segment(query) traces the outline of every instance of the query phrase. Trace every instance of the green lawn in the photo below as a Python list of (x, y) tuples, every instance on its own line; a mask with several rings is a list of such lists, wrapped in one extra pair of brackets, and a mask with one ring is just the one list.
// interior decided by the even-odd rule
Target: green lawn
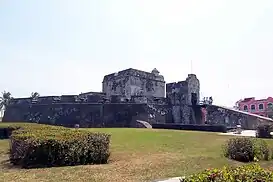
[[(57, 182), (68, 181), (99, 181), (97, 182), (110, 181), (147, 181), (190, 174), (208, 168), (217, 167), (221, 167), (225, 165), (237, 165), (242, 163), (230, 161), (221, 156), (221, 145), (230, 137), (218, 135), (217, 133), (195, 132), (185, 131), (138, 129), (88, 129), (90, 130), (110, 133), (112, 135), (111, 142), (111, 152), (110, 163), (105, 165), (95, 165), (81, 166), (35, 169), (28, 170), (22, 169), (17, 169), (9, 165), (7, 161), (8, 157), (7, 153), (9, 144), (9, 140), (0, 140), (0, 176), (3, 174), (5, 182), (18, 181), (22, 182), (45, 181)], [(270, 168), (270, 162), (265, 162), (261, 164)]]

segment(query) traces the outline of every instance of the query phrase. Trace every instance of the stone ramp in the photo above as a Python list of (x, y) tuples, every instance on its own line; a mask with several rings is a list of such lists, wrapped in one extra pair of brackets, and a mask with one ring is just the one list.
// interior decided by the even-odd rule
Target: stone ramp
[(220, 108), (231, 111), (246, 115), (258, 118), (259, 119), (273, 122), (273, 119), (266, 117), (251, 113), (243, 111), (238, 110), (233, 108), (225, 107), (226, 106), (213, 105), (215, 106), (219, 108)]
[(136, 120), (136, 122), (140, 124), (146, 128), (152, 128), (152, 125), (149, 123), (145, 121), (140, 120)]
[(236, 125), (240, 124), (243, 129), (251, 130), (255, 130), (256, 129), (258, 125), (263, 124), (269, 123), (273, 124), (273, 119), (255, 114), (250, 113), (243, 111), (238, 110), (236, 109), (223, 106), (213, 105), (204, 105), (204, 106), (206, 110), (206, 119), (209, 125), (210, 124), (224, 124), (229, 127), (236, 127)]

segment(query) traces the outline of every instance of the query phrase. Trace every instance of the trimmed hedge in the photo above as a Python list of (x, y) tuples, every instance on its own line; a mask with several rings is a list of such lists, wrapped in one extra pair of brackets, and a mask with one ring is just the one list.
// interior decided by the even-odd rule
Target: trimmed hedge
[(235, 168), (236, 167), (225, 167), (222, 169), (214, 169), (206, 170), (202, 172), (192, 175), (189, 176), (180, 180), (182, 182), (210, 182), (214, 181), (221, 182), (233, 182), (237, 181), (248, 182), (272, 182), (273, 180), (273, 173), (272, 171), (261, 168), (258, 164), (252, 164), (250, 165), (246, 165)]
[(273, 132), (273, 125), (271, 124), (262, 124), (258, 126), (256, 132), (256, 137), (259, 138), (272, 138), (272, 135), (269, 133)]
[(65, 128), (64, 127), (34, 124), (27, 124), (25, 125), (17, 126), (10, 137), (10, 162), (15, 165), (18, 165), (24, 168), (51, 167), (76, 165), (97, 164), (103, 164), (107, 163), (110, 155), (109, 147), (110, 141), (110, 135), (102, 133), (92, 133), (86, 130)]
[(46, 128), (50, 127), (52, 128), (53, 126), (39, 124), (33, 123), (0, 123), (0, 139), (9, 139), (13, 131), (21, 128), (29, 128), (27, 127), (36, 128)]
[(242, 162), (247, 162), (263, 160), (271, 160), (272, 158), (272, 150), (270, 150), (269, 146), (265, 141), (261, 139), (251, 138), (242, 137), (239, 137), (235, 138), (230, 138), (224, 146), (224, 156), (231, 159)]
[(227, 131), (227, 127), (224, 125), (204, 125), (186, 124), (182, 124), (164, 123), (154, 123), (153, 125), (152, 123), (152, 128), (159, 129), (165, 129), (182, 130), (186, 130), (201, 131), (218, 132), (222, 132), (226, 133)]

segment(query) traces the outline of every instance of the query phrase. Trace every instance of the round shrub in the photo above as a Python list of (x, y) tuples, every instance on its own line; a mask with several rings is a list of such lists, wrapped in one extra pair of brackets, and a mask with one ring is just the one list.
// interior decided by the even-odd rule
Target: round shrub
[(249, 165), (246, 165), (235, 168), (233, 167), (225, 167), (222, 169), (214, 169), (206, 170), (200, 173), (195, 174), (181, 179), (180, 181), (183, 182), (211, 182), (215, 181), (220, 182), (231, 182), (235, 181), (248, 182), (272, 182), (273, 180), (273, 172), (262, 168), (257, 164), (253, 164)]
[(256, 137), (259, 138), (272, 138), (272, 135), (270, 134), (273, 130), (273, 125), (271, 124), (262, 124), (258, 126), (256, 132)]
[(259, 160), (269, 160), (270, 158), (270, 152), (268, 144), (264, 141), (260, 139), (251, 138), (244, 137), (240, 137), (236, 138), (230, 138), (224, 146), (224, 156), (237, 161), (244, 162), (249, 162)]

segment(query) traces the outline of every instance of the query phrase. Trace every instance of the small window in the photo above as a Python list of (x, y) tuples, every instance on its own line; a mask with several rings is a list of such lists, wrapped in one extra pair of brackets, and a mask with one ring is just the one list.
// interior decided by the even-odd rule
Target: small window
[(269, 103), (267, 104), (268, 108), (272, 108), (273, 104), (271, 103)]
[(255, 105), (251, 105), (251, 110), (255, 110), (255, 108), (256, 110)]
[(263, 110), (264, 109), (264, 105), (263, 104), (259, 104), (259, 110)]
[(244, 105), (244, 111), (247, 111), (248, 110), (248, 106), (246, 105)]

